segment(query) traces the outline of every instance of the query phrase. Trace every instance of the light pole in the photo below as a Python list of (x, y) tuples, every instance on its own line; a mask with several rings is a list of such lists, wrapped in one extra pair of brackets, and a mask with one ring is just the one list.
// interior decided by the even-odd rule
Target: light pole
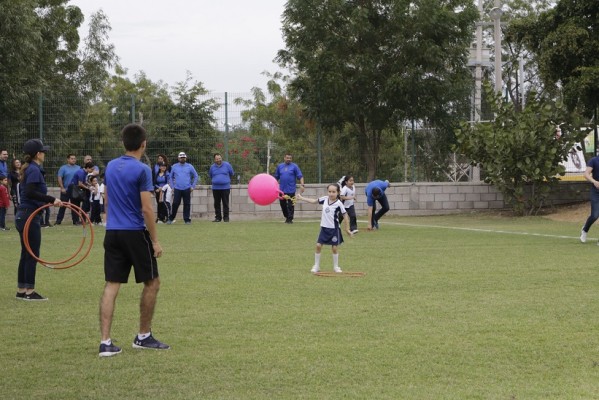
[(502, 49), (501, 40), (502, 42), (501, 33), (501, 17), (503, 13), (501, 6), (501, 0), (494, 0), (494, 8), (490, 9), (489, 16), (493, 19), (494, 25), (495, 56), (495, 91), (502, 93)]

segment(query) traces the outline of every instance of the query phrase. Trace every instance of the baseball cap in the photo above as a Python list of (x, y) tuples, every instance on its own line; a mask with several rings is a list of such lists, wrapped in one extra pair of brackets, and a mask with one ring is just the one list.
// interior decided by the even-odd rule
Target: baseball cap
[(25, 154), (34, 155), (38, 152), (46, 152), (50, 150), (50, 146), (45, 146), (40, 139), (31, 139), (24, 143), (23, 151)]
[(184, 153), (186, 152), (181, 152), (178, 154), (178, 158), (187, 158), (186, 154)]

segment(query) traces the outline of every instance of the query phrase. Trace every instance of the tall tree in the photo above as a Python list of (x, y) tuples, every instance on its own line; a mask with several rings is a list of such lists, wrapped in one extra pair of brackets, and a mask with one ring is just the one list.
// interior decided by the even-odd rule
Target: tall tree
[(78, 69), (77, 50), (79, 42), (78, 28), (83, 20), (83, 15), (78, 7), (67, 5), (68, 0), (12, 0), (0, 2), (0, 117), (22, 118), (32, 114), (38, 102), (32, 101), (31, 96), (50, 90), (63, 89), (67, 81), (67, 77)]
[(290, 85), (290, 89), (307, 109), (308, 115), (323, 127), (341, 127), (345, 123), (352, 123), (358, 133), (357, 137), (368, 172), (369, 181), (376, 176), (383, 131), (405, 120), (429, 118), (433, 120), (441, 120), (454, 112), (457, 105), (468, 96), (470, 75), (466, 67), (466, 55), (471, 39), (477, 11), (471, 0), (289, 0), (283, 14), (283, 34), (287, 48), (279, 51), (277, 58), (281, 65), (289, 67), (297, 74)]
[(578, 108), (588, 115), (594, 114), (599, 104), (599, 3), (595, 0), (560, 0), (555, 7), (538, 15), (533, 15), (515, 22), (511, 28), (513, 36), (522, 43), (534, 54), (539, 66), (539, 70), (545, 83), (563, 89), (564, 102), (572, 109)]

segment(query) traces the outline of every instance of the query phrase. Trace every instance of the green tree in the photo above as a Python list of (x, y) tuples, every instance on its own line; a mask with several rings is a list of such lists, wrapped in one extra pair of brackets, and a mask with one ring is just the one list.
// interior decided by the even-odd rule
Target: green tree
[(79, 44), (78, 28), (83, 20), (83, 15), (78, 7), (67, 5), (68, 0), (12, 0), (0, 2), (0, 119), (26, 119), (35, 112), (37, 105), (36, 96), (45, 92), (65, 91), (65, 86), (72, 87), (67, 79), (78, 69), (77, 49)]
[(283, 15), (283, 34), (287, 48), (279, 51), (277, 58), (281, 65), (288, 67), (297, 74), (290, 84), (290, 90), (305, 107), (308, 116), (324, 128), (342, 128), (347, 122), (355, 127), (362, 158), (368, 170), (368, 180), (376, 176), (384, 129), (397, 127), (404, 120), (428, 119), (432, 122), (441, 121), (453, 115), (469, 94), (470, 74), (466, 67), (466, 54), (471, 38), (477, 11), (471, 0), (364, 0), (360, 1), (332, 0), (289, 0)]
[(541, 76), (546, 85), (555, 87), (562, 88), (564, 103), (571, 109), (578, 108), (587, 115), (594, 114), (599, 104), (599, 3), (594, 0), (559, 0), (556, 6), (538, 15), (533, 15), (514, 22), (511, 28), (512, 35), (532, 53), (538, 63)]
[[(551, 188), (565, 171), (564, 167), (560, 163), (566, 160), (574, 144), (582, 139), (586, 134), (576, 127), (580, 125), (575, 115), (569, 113), (564, 106), (556, 105), (553, 101), (542, 99), (538, 100), (533, 95), (523, 111), (517, 113), (513, 103), (504, 102), (487, 86), (487, 96), (494, 101), (490, 103), (496, 115), (495, 121), (473, 125), (464, 122), (457, 132), (457, 150), (469, 157), (473, 164), (481, 164), (486, 174), (485, 181), (497, 187), (503, 194), (506, 202), (512, 205), (515, 212), (522, 214), (533, 214), (542, 208)], [(556, 138), (556, 125), (562, 123), (561, 127), (563, 134), (560, 138)]]

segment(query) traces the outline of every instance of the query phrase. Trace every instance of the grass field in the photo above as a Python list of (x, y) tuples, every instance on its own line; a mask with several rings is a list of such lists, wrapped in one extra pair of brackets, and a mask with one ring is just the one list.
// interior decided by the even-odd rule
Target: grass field
[[(39, 267), (37, 289), (51, 301), (34, 303), (14, 300), (19, 249), (17, 231), (1, 232), (2, 266), (0, 270), (0, 336), (2, 340), (0, 398), (90, 399), (599, 399), (599, 248), (596, 244), (598, 229), (584, 246), (577, 240), (582, 221), (557, 222), (542, 218), (513, 218), (484, 215), (383, 218), (380, 232), (363, 231), (340, 247), (340, 266), (348, 272), (366, 272), (364, 278), (317, 277), (310, 274), (318, 225), (316, 218), (288, 225), (278, 221), (235, 221), (217, 224), (197, 220), (191, 225), (158, 226), (165, 253), (159, 262), (162, 282), (153, 328), (156, 337), (172, 346), (171, 351), (157, 352), (131, 349), (131, 343), (138, 327), (138, 300), (141, 287), (132, 283), (123, 286), (117, 304), (112, 336), (124, 353), (107, 359), (99, 359), (98, 301), (103, 288), (103, 228), (96, 229), (96, 243), (87, 261), (63, 272)], [(49, 260), (64, 258), (81, 236), (81, 229), (65, 225), (43, 231), (42, 257)], [(332, 271), (330, 247), (323, 249), (321, 270)]]

